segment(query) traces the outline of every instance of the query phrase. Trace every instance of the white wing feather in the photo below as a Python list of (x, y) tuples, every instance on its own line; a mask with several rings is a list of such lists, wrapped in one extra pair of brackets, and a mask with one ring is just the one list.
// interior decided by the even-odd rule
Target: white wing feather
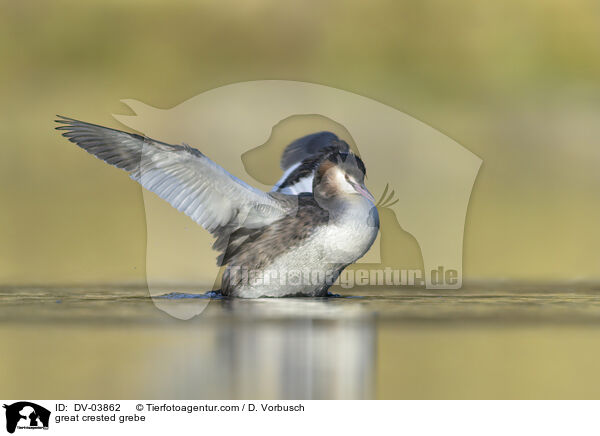
[(95, 156), (114, 166), (126, 170), (130, 176), (148, 190), (153, 192), (212, 233), (216, 233), (224, 227), (258, 227), (269, 223), (285, 215), (289, 209), (289, 205), (284, 201), (254, 188), (235, 177), (194, 148), (187, 146), (171, 145), (142, 136), (62, 117), (57, 122), (63, 124), (56, 129), (64, 130), (63, 136)]

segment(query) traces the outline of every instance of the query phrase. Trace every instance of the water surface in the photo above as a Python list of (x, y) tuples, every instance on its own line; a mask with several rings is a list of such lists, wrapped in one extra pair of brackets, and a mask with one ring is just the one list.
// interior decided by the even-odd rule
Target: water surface
[[(78, 398), (85, 399), (170, 398), (174, 399), (305, 398), (600, 398), (600, 291), (591, 287), (519, 287), (497, 286), (457, 291), (433, 291), (383, 288), (340, 290), (342, 298), (234, 300), (212, 299), (199, 316), (183, 322), (158, 309), (144, 288), (115, 287), (95, 288), (5, 288), (0, 291), (0, 336), (4, 351), (0, 360), (0, 398)], [(184, 305), (199, 304), (196, 299), (161, 300), (161, 304)]]

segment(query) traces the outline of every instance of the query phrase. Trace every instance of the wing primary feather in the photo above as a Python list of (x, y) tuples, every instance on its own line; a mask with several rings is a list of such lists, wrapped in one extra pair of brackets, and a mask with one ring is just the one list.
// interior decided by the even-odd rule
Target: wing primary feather
[[(224, 232), (229, 232), (240, 227), (250, 214), (255, 214), (252, 222), (256, 225), (265, 225), (286, 215), (289, 211), (292, 203), (254, 188), (235, 177), (205, 156), (202, 152), (186, 144), (174, 145), (159, 141), (134, 133), (130, 133), (58, 115), (55, 121), (60, 125), (55, 128), (66, 138), (94, 156), (118, 168), (126, 170), (133, 179), (168, 202), (174, 207), (189, 216), (199, 224), (217, 236)], [(256, 215), (257, 206), (261, 206), (261, 216)]]

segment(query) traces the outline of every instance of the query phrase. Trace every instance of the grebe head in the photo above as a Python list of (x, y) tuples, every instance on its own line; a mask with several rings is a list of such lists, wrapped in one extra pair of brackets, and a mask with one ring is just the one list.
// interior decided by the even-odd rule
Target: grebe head
[(366, 169), (362, 159), (351, 152), (333, 152), (323, 159), (317, 169), (313, 182), (313, 192), (316, 199), (331, 200), (340, 197), (345, 197), (359, 195), (365, 198), (374, 204), (375, 200), (364, 184), (364, 180), (366, 173)]

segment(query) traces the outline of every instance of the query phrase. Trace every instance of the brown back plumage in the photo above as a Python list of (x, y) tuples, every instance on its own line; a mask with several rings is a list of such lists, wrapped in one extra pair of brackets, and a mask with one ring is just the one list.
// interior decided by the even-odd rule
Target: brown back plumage
[(298, 246), (315, 232), (319, 227), (328, 223), (329, 215), (327, 211), (319, 206), (311, 194), (303, 194), (298, 197), (298, 207), (297, 212), (288, 215), (270, 225), (255, 229), (240, 228), (231, 233), (227, 247), (219, 259), (220, 264), (230, 266), (223, 276), (221, 292), (227, 296), (240, 283), (242, 272), (230, 267), (238, 267), (256, 270), (268, 267), (274, 260), (285, 252)]

